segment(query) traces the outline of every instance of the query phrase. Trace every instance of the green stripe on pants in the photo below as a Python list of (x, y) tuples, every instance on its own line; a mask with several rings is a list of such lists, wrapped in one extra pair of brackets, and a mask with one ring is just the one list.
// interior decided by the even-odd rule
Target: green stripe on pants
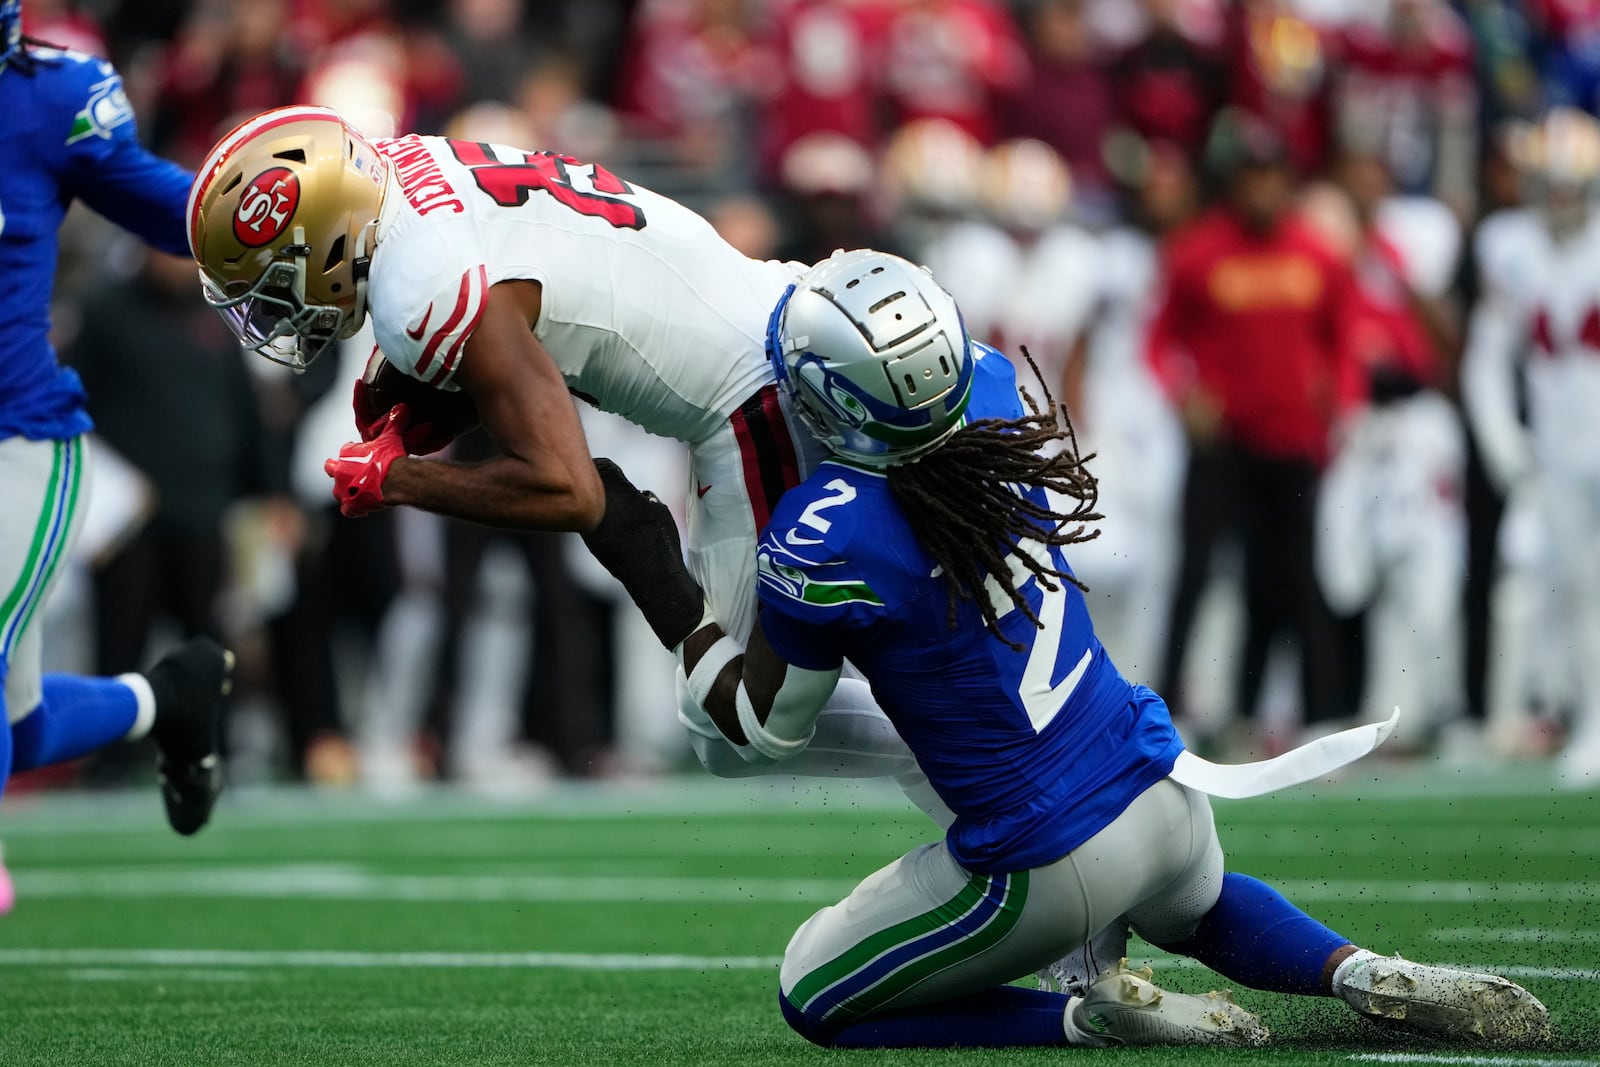
[(54, 552), (47, 562), (47, 569), (37, 595), (33, 598), (17, 631), (19, 637), (31, 624), (33, 617), (49, 590), (61, 560), (66, 556), (80, 496), (83, 467), (83, 447), (81, 437), (64, 443), (69, 453), (70, 480), (59, 539)]
[(23, 609), (22, 600), (32, 586), (40, 565), (40, 557), (54, 518), (67, 442), (57, 441), (55, 445), (51, 472), (27, 556), (15, 583), (0, 606), (0, 645), (4, 642), (6, 634), (10, 632), (14, 616)]
[(1029, 872), (1025, 870), (1010, 874), (1007, 888), (998, 909), (980, 929), (932, 953), (915, 958), (838, 1005), (827, 1017), (831, 1020), (847, 1020), (868, 1014), (941, 971), (974, 957), (992, 947), (1010, 933), (1020, 919), (1028, 897)]

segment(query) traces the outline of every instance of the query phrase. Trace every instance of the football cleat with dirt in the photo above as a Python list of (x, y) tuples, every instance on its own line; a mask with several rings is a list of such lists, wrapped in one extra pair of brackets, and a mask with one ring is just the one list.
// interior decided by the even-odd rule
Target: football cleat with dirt
[(1269, 1041), (1270, 1033), (1257, 1016), (1237, 1004), (1230, 992), (1213, 992), (1203, 995), (1169, 992), (1153, 984), (1151, 968), (1130, 969), (1125, 958), (1095, 981), (1085, 996), (1072, 998), (1068, 1009), (1074, 1025), (1085, 1034), (1099, 1038), (1104, 1044), (1133, 1046), (1206, 1045), (1261, 1047)]
[(1543, 1004), (1528, 991), (1500, 976), (1414, 962), (1397, 957), (1380, 957), (1358, 964), (1342, 980), (1337, 994), (1356, 1011), (1380, 1023), (1435, 1037), (1500, 1045), (1545, 1043), (1550, 1039), (1549, 1013)]

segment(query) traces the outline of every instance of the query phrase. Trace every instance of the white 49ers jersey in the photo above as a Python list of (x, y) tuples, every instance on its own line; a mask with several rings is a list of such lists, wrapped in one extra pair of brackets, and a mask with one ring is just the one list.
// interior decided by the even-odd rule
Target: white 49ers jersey
[(489, 286), (512, 278), (538, 281), (542, 287), (541, 313), (533, 331), (551, 354), (573, 393), (654, 433), (694, 443), (710, 435), (738, 406), (773, 377), (763, 348), (768, 317), (799, 266), (749, 260), (723, 241), (703, 218), (670, 199), (624, 182), (603, 167), (548, 153), (459, 140), (413, 135), (375, 143), (392, 164), (369, 279), (369, 308), (377, 341), (388, 360), (410, 376), (447, 389), (462, 362), (466, 343), (481, 316)]
[[(1475, 246), (1485, 291), (1473, 314), (1462, 371), (1464, 397), (1491, 473), (1503, 482), (1515, 482), (1535, 461), (1542, 469), (1595, 471), (1600, 465), (1600, 212), (1593, 213), (1584, 229), (1560, 241), (1554, 239), (1539, 214), (1521, 209), (1492, 216), (1481, 225)], [(1527, 377), (1529, 428), (1524, 431), (1517, 419), (1514, 366), (1521, 360)]]

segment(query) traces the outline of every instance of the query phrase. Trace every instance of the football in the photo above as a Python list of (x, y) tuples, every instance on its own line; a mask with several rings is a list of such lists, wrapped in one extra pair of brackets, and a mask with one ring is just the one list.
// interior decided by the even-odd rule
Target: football
[(409, 412), (407, 426), (401, 433), (411, 454), (425, 455), (442, 449), (457, 437), (478, 424), (480, 418), (472, 400), (463, 390), (447, 391), (410, 377), (396, 367), (375, 347), (355, 391), (354, 410), (357, 425), (365, 439), (376, 433), (383, 418), (396, 404), (405, 404)]

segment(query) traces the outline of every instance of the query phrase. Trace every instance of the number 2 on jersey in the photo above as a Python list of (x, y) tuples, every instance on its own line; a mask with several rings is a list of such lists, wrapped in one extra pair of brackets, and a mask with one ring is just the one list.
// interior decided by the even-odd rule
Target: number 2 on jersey
[[(541, 190), (580, 214), (602, 219), (617, 228), (644, 229), (645, 216), (636, 205), (616, 197), (633, 193), (633, 188), (599, 164), (586, 164), (572, 158), (544, 152), (523, 153), (521, 162), (507, 163), (496, 156), (488, 144), (452, 139), (448, 142), (456, 159), (469, 168), (480, 189), (503, 207), (517, 207), (525, 204), (533, 191)], [(593, 169), (588, 191), (574, 185), (568, 168), (589, 168)]]

